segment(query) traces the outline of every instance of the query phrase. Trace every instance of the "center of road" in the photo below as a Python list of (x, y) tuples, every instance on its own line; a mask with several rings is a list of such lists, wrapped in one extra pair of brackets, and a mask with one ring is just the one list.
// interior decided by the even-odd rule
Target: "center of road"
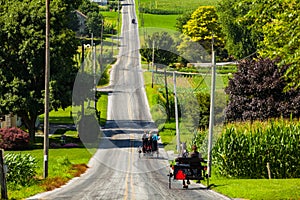
[[(130, 199), (135, 200), (135, 195), (133, 182), (132, 167), (133, 158), (134, 154), (133, 155), (134, 149), (134, 134), (130, 134), (130, 145), (128, 159), (127, 165), (127, 169), (125, 181), (125, 185), (124, 200), (126, 200), (128, 199), (129, 189), (130, 187)], [(130, 181), (128, 181), (129, 177), (130, 175)]]

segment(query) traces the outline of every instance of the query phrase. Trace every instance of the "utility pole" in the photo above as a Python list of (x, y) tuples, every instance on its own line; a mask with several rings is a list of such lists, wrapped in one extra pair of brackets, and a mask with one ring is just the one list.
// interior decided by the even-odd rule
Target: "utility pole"
[(44, 104), (45, 102), (44, 109), (44, 154), (43, 173), (43, 178), (47, 178), (48, 176), (48, 161), (49, 141), (49, 93), (49, 89), (50, 69), (50, 8), (49, 10), (50, 4), (50, 0), (46, 0), (46, 44), (45, 51), (46, 49), (45, 56), (45, 95)]
[(117, 29), (118, 33), (118, 48), (120, 45), (120, 26), (119, 28), (120, 24), (120, 0), (118, 0), (118, 19), (117, 23), (118, 31)]
[[(93, 80), (94, 90), (96, 93), (96, 85), (97, 87), (96, 82), (96, 48), (93, 38), (93, 32), (92, 34), (92, 53), (93, 57), (92, 55), (93, 59)], [(94, 109), (96, 109), (96, 99), (94, 99)]]
[(152, 89), (154, 85), (154, 53), (155, 41), (153, 38), (152, 45)]
[[(79, 129), (78, 131), (80, 136), (83, 131), (84, 129), (84, 124), (83, 120), (84, 116), (84, 99), (82, 99), (81, 106), (81, 118), (79, 122)], [(85, 67), (84, 64), (85, 51), (85, 47), (84, 47), (85, 45), (83, 41), (82, 42), (82, 53), (81, 60), (82, 64), (81, 65), (81, 69), (82, 71), (81, 72), (83, 76), (85, 70), (84, 67)]]
[(0, 178), (1, 194), (1, 199), (3, 199), (7, 200), (8, 198), (7, 188), (6, 181), (6, 172), (4, 158), (4, 150), (2, 149), (0, 149)]
[(168, 85), (167, 81), (166, 68), (164, 68), (164, 72), (165, 84), (166, 98), (166, 105), (167, 119), (169, 123), (170, 120), (170, 110), (169, 106), (168, 91)]
[(176, 72), (173, 72), (173, 76), (174, 90), (174, 97), (175, 109), (175, 113), (176, 129), (176, 138), (177, 144), (176, 142), (177, 146), (177, 151), (179, 154), (181, 149), (180, 146), (180, 135), (179, 128), (178, 113), (178, 108), (177, 97), (176, 82)]
[(215, 88), (216, 70), (215, 58), (214, 45), (214, 40), (212, 37), (212, 69), (211, 88), (210, 109), (209, 128), (208, 147), (208, 165), (207, 163), (208, 169), (207, 168), (209, 178), (211, 175), (212, 157), (211, 152), (212, 154), (212, 141), (213, 137), (214, 121), (214, 110)]
[[(114, 57), (114, 38), (113, 34), (114, 36), (113, 31), (112, 29), (112, 38), (111, 36), (112, 42), (112, 57)], [(101, 68), (101, 65), (100, 66)]]
[(103, 37), (104, 25), (104, 21), (102, 17), (101, 30), (101, 37), (100, 42), (101, 40), (100, 55), (100, 70), (102, 74), (104, 72), (103, 63), (102, 57), (103, 53)]

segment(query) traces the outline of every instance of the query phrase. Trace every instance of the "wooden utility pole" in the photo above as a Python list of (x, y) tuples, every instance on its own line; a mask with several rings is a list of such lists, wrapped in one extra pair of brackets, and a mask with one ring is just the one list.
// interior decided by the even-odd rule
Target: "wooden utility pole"
[(4, 153), (3, 149), (0, 149), (0, 174), (1, 190), (1, 199), (8, 199), (7, 190), (6, 182), (5, 169), (4, 160), (3, 156), (4, 158)]
[(170, 120), (170, 110), (169, 106), (168, 91), (168, 85), (167, 81), (166, 68), (164, 68), (164, 72), (165, 84), (166, 98), (166, 105), (167, 119), (169, 123)]
[(117, 27), (118, 31), (117, 29), (118, 33), (118, 48), (120, 45), (120, 0), (118, 0), (118, 17), (117, 21), (118, 19), (117, 23)]
[(155, 50), (154, 52), (155, 42), (153, 38), (152, 45), (152, 89), (154, 85), (154, 58), (155, 60), (154, 54)]
[(100, 69), (102, 75), (104, 71), (103, 62), (102, 55), (103, 57), (103, 39), (104, 25), (104, 21), (102, 17), (101, 30), (101, 37), (100, 42), (101, 40), (100, 55)]
[(45, 56), (45, 98), (44, 103), (45, 101), (44, 112), (44, 161), (43, 170), (44, 168), (43, 174), (43, 178), (47, 178), (48, 176), (48, 161), (49, 141), (49, 93), (49, 89), (50, 69), (50, 8), (50, 0), (46, 0), (46, 44), (45, 51), (46, 49)]
[[(83, 131), (84, 129), (83, 117), (84, 119), (84, 99), (82, 99), (81, 106), (81, 120), (79, 122), (79, 134), (80, 136)], [(83, 75), (85, 70), (84, 68), (85, 52), (84, 43), (82, 43), (82, 54), (81, 58), (82, 66), (81, 64), (82, 75)]]
[[(94, 90), (96, 94), (96, 88), (97, 90), (96, 85), (97, 87), (96, 78), (96, 46), (94, 42), (93, 32), (92, 35), (92, 52), (93, 68), (93, 80)], [(94, 99), (94, 109), (96, 109), (96, 99)]]

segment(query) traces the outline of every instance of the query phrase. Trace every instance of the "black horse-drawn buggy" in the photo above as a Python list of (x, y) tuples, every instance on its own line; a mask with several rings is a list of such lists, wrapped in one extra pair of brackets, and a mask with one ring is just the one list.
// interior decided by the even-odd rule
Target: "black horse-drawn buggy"
[(206, 161), (201, 158), (195, 157), (179, 157), (175, 159), (176, 164), (172, 164), (170, 165), (169, 180), (169, 187), (171, 190), (171, 182), (172, 176), (174, 180), (182, 180), (183, 184), (183, 188), (187, 189), (189, 184), (190, 184), (190, 180), (196, 180), (198, 184), (202, 180), (203, 180), (207, 179), (207, 183), (208, 181), (208, 177), (207, 172), (206, 174), (207, 168)]
[(147, 136), (142, 138), (142, 146), (140, 146), (138, 150), (139, 154), (139, 157), (141, 157), (141, 153), (143, 153), (144, 156), (153, 156), (155, 153), (157, 157), (159, 157), (159, 153), (158, 142), (159, 136), (156, 134), (151, 134)]

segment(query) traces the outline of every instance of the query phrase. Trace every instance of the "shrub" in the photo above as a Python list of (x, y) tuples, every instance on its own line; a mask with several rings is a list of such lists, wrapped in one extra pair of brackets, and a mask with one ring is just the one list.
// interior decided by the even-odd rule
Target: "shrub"
[(62, 146), (65, 148), (75, 148), (79, 147), (79, 145), (75, 143), (68, 143)]
[(36, 174), (37, 163), (36, 159), (29, 154), (15, 154), (9, 153), (5, 155), (5, 162), (8, 168), (8, 171), (6, 175), (7, 179), (7, 182), (12, 184), (13, 185), (20, 185), (25, 186), (30, 184), (33, 180), (33, 178)]
[(258, 120), (266, 120), (272, 118), (284, 117), (288, 118), (291, 114), (295, 117), (300, 117), (300, 106), (299, 102), (300, 96), (300, 89), (285, 91), (285, 87), (288, 85), (288, 81), (282, 77), (289, 69), (287, 65), (280, 68), (276, 64), (280, 60), (261, 59), (256, 60), (245, 60), (239, 63), (237, 71), (229, 81), (228, 86), (225, 90), (229, 97), (229, 102), (225, 111), (226, 115), (226, 121), (230, 122), (235, 121)]
[(7, 150), (14, 150), (25, 149), (29, 147), (29, 140), (30, 138), (28, 133), (18, 128), (14, 127), (12, 128), (4, 128), (0, 129), (0, 148)]

